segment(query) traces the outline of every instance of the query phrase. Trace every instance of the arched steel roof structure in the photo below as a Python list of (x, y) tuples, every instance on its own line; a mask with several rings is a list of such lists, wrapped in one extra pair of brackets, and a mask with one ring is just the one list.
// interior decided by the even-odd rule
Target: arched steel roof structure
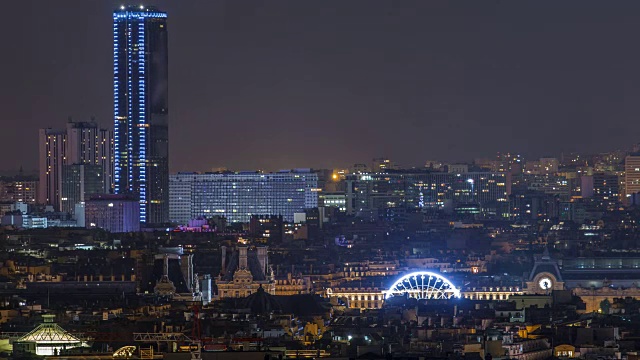
[(412, 298), (419, 299), (447, 299), (460, 297), (460, 290), (453, 285), (450, 281), (441, 275), (431, 272), (423, 271), (419, 271), (405, 275), (395, 282), (385, 293), (386, 298), (397, 296), (403, 296), (407, 295)]

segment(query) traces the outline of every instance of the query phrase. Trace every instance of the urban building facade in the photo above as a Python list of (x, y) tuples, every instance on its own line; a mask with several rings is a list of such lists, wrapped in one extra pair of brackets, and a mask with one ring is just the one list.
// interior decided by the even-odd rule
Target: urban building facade
[(593, 197), (599, 204), (601, 206), (608, 209), (615, 209), (618, 204), (619, 206), (620, 190), (620, 176), (614, 173), (594, 173), (593, 178)]
[(202, 217), (211, 217), (217, 215), (226, 217), (229, 222), (249, 222), (252, 215), (281, 215), (285, 221), (293, 221), (294, 213), (318, 206), (317, 175), (305, 169), (300, 169), (288, 172), (270, 173), (253, 172), (249, 173), (179, 173), (171, 176), (169, 190), (171, 196), (170, 201), (170, 218), (172, 222), (186, 223), (191, 219)]
[(283, 217), (278, 215), (252, 215), (249, 224), (249, 233), (251, 237), (257, 241), (272, 243), (275, 242), (281, 242), (283, 238), (284, 230)]
[(113, 186), (113, 169), (114, 165), (113, 158), (114, 147), (113, 136), (113, 131), (99, 127), (96, 122), (92, 120), (91, 122), (68, 122), (67, 125), (67, 164), (81, 164), (101, 167), (101, 176), (103, 179), (103, 188), (100, 192), (107, 193), (112, 192)]
[(390, 208), (400, 208), (411, 210), (452, 208), (455, 204), (468, 203), (476, 203), (487, 206), (497, 203), (507, 204), (508, 200), (507, 183), (507, 174), (503, 173), (478, 172), (468, 173), (420, 172), (391, 172), (389, 173), (372, 173), (347, 175), (346, 209), (348, 214), (357, 214), (363, 212), (379, 211)]
[(17, 202), (33, 205), (37, 203), (37, 193), (38, 181), (34, 179), (24, 178), (9, 178), (0, 180), (0, 202), (16, 203)]
[(85, 224), (87, 228), (100, 228), (108, 231), (114, 233), (135, 232), (140, 231), (139, 211), (139, 203), (135, 198), (124, 195), (103, 194), (93, 196), (85, 202), (84, 213)]
[(38, 202), (44, 204), (52, 205), (59, 210), (60, 208), (62, 173), (62, 168), (66, 161), (66, 131), (58, 129), (39, 129), (39, 177)]
[(626, 156), (625, 161), (625, 190), (626, 204), (638, 204), (640, 199), (637, 199), (637, 194), (640, 193), (640, 153), (634, 153)]
[(240, 246), (228, 252), (226, 246), (221, 246), (222, 268), (221, 272), (215, 281), (218, 291), (217, 298), (237, 298), (246, 297), (257, 292), (260, 288), (270, 295), (275, 295), (275, 279), (269, 265), (267, 247), (261, 247), (249, 248), (245, 246)]
[(138, 198), (140, 206), (140, 222), (148, 224), (162, 224), (168, 221), (169, 206), (168, 181), (168, 69), (167, 14), (150, 7), (123, 7), (113, 13), (114, 116), (114, 190), (116, 194), (130, 194)]
[(322, 193), (320, 196), (322, 203), (319, 205), (326, 207), (330, 207), (337, 208), (339, 211), (344, 212), (346, 211), (346, 197), (344, 192), (340, 192), (338, 193)]
[(548, 175), (557, 173), (559, 168), (559, 163), (558, 159), (554, 158), (546, 157), (548, 158), (541, 158), (536, 161), (527, 161), (525, 164), (525, 168), (524, 170), (525, 174), (540, 175)]
[(103, 180), (103, 186), (100, 192), (105, 193), (110, 192), (113, 186), (113, 132), (109, 130), (100, 128), (95, 122), (77, 122), (69, 121), (64, 129), (39, 129), (39, 175), (38, 202), (42, 204), (53, 205), (55, 210), (62, 210), (62, 188), (64, 165), (85, 165), (98, 166)]
[(63, 165), (61, 210), (71, 214), (75, 214), (76, 205), (84, 202), (92, 195), (100, 194), (104, 193), (104, 175), (102, 166), (98, 165), (77, 164), (71, 165)]

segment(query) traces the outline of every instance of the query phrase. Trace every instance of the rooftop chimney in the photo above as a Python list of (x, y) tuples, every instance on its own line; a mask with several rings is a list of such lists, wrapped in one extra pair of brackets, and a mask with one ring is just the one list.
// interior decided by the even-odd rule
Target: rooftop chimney
[(247, 269), (247, 247), (239, 247), (239, 268), (242, 269)]
[(224, 274), (226, 269), (226, 246), (221, 246), (221, 273)]
[(266, 275), (267, 274), (268, 258), (267, 251), (267, 247), (258, 247), (257, 249), (258, 255), (258, 259), (260, 263), (262, 272)]
[(163, 276), (168, 278), (169, 256), (165, 254), (163, 258)]

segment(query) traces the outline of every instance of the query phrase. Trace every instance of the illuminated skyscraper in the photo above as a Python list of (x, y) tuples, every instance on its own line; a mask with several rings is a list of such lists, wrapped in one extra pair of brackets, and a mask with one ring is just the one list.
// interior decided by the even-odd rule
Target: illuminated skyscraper
[(114, 71), (114, 140), (115, 146), (114, 169), (114, 190), (116, 194), (130, 194), (138, 197), (140, 204), (140, 222), (147, 224), (160, 224), (168, 221), (169, 206), (168, 195), (168, 81), (167, 14), (150, 7), (130, 7), (119, 8), (113, 13)]

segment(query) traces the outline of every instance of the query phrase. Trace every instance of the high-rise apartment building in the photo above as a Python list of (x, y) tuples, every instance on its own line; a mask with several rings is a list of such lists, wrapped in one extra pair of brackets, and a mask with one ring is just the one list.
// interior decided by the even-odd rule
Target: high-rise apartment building
[(64, 164), (66, 164), (66, 130), (52, 129), (39, 129), (39, 177), (38, 202), (42, 204), (53, 205), (55, 208), (60, 209), (62, 170)]
[(101, 192), (107, 193), (111, 191), (113, 184), (113, 131), (99, 128), (95, 122), (77, 122), (69, 121), (64, 129), (39, 129), (39, 172), (38, 203), (52, 205), (57, 210), (62, 210), (62, 194), (63, 168), (67, 165), (87, 165), (100, 166), (103, 180), (103, 188)]
[(9, 202), (13, 203), (18, 202), (31, 205), (35, 205), (37, 200), (37, 193), (38, 181), (27, 177), (16, 177), (14, 178), (8, 178), (0, 179), (0, 202)]
[(102, 192), (107, 193), (111, 192), (113, 188), (114, 159), (113, 154), (114, 149), (113, 132), (107, 129), (99, 128), (96, 122), (92, 120), (91, 122), (68, 122), (66, 131), (68, 143), (66, 146), (67, 152), (67, 164), (71, 164), (96, 165), (101, 167), (104, 186)]
[(169, 222), (168, 128), (168, 75), (167, 14), (150, 7), (130, 7), (118, 8), (113, 14), (114, 114), (114, 137), (115, 147), (114, 170), (114, 189), (116, 194), (131, 194), (139, 199), (140, 207), (140, 222), (147, 224), (159, 224)]
[(614, 209), (619, 205), (620, 189), (620, 176), (614, 173), (594, 173), (592, 177), (593, 187), (593, 198), (597, 201), (599, 205), (610, 210)]
[(307, 170), (297, 170), (289, 172), (267, 173), (252, 172), (248, 173), (180, 173), (170, 176), (170, 218), (172, 222), (185, 223), (191, 219), (202, 217), (225, 216), (229, 222), (249, 222), (252, 215), (280, 215), (286, 221), (293, 221), (294, 213), (318, 206), (318, 175)]
[(625, 191), (626, 203), (629, 204), (638, 203), (638, 195), (640, 192), (640, 153), (634, 153), (626, 156), (625, 161), (625, 174), (624, 178), (625, 182)]

